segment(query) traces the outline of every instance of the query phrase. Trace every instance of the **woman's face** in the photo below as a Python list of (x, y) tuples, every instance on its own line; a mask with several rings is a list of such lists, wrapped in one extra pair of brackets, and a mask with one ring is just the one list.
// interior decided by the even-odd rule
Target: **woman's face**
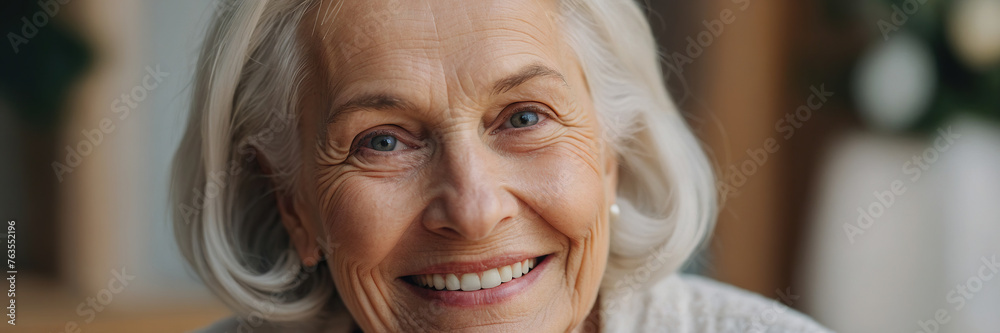
[(323, 247), (340, 297), (365, 331), (477, 330), (482, 331), (565, 331), (578, 326), (591, 311), (608, 256), (608, 207), (614, 200), (616, 166), (613, 153), (603, 142), (601, 129), (581, 69), (558, 24), (557, 4), (551, 1), (429, 1), (324, 1), (306, 15), (299, 34), (307, 40), (309, 71), (302, 111), (303, 144), (316, 154), (304, 154), (309, 167), (292, 204), (282, 203), (285, 223), (302, 258), (313, 256)]

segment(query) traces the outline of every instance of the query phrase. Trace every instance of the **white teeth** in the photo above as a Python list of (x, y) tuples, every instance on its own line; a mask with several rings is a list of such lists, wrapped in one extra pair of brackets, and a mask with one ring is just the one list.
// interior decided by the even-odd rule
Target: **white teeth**
[(461, 289), (464, 291), (473, 291), (481, 289), (481, 281), (478, 275), (474, 273), (468, 273), (462, 275), (461, 280)]
[(468, 273), (459, 275), (453, 274), (437, 274), (417, 275), (413, 277), (414, 284), (430, 289), (455, 291), (459, 290), (466, 291), (494, 288), (526, 274), (536, 266), (536, 259), (532, 258), (509, 265), (491, 269), (478, 273)]
[(503, 282), (507, 282), (511, 281), (513, 277), (512, 272), (512, 268), (508, 265), (509, 266), (504, 266), (499, 269), (500, 281)]
[(501, 278), (498, 269), (495, 268), (484, 272), (481, 278), (482, 289), (487, 289), (499, 286), (501, 283)]
[(447, 290), (453, 290), (451, 291), (459, 290), (461, 289), (461, 285), (459, 280), (456, 275), (452, 274), (447, 274), (445, 278), (446, 280), (446, 286)]
[(432, 278), (433, 282), (433, 287), (438, 290), (444, 290), (446, 286), (446, 282), (444, 278), (441, 274), (433, 274)]

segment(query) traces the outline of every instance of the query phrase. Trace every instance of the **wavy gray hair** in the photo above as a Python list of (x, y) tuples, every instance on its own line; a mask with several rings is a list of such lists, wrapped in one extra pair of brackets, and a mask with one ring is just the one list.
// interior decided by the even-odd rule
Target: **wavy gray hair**
[[(302, 82), (306, 66), (296, 30), (305, 14), (321, 10), (319, 1), (258, 0), (223, 3), (209, 30), (199, 59), (188, 125), (174, 161), (172, 190), (175, 235), (181, 252), (206, 285), (238, 314), (273, 321), (297, 321), (315, 318), (339, 303), (328, 270), (302, 268), (278, 215), (275, 190), (293, 191), (301, 159), (297, 122), (298, 84)], [(641, 8), (631, 0), (560, 0), (560, 17), (568, 42), (578, 56), (607, 139), (616, 152), (619, 165), (617, 199), (622, 215), (612, 223), (609, 260), (600, 293), (611, 299), (640, 290), (677, 270), (711, 231), (716, 214), (716, 195), (712, 170), (700, 146), (667, 93), (661, 74), (656, 44)], [(265, 174), (256, 159), (260, 153), (272, 166)]]

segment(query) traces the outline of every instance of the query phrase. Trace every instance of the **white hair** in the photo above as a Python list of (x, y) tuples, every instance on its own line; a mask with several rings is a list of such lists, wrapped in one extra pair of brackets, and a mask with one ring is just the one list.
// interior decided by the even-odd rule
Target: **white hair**
[[(296, 110), (298, 86), (305, 76), (304, 47), (296, 30), (306, 12), (318, 9), (318, 1), (259, 0), (224, 3), (209, 30), (199, 61), (189, 122), (174, 162), (172, 191), (175, 236), (183, 255), (207, 286), (238, 314), (273, 321), (302, 321), (316, 318), (339, 304), (329, 272), (324, 268), (302, 268), (278, 214), (275, 190), (292, 191), (301, 162)], [(611, 224), (609, 261), (601, 288), (602, 295), (626, 295), (643, 289), (677, 270), (710, 233), (716, 214), (716, 195), (712, 170), (702, 149), (668, 95), (661, 75), (657, 47), (642, 9), (633, 0), (560, 0), (561, 21), (570, 46), (578, 56), (607, 140), (616, 153), (619, 166), (617, 198), (621, 216)], [(262, 153), (272, 168), (264, 174), (255, 155)]]

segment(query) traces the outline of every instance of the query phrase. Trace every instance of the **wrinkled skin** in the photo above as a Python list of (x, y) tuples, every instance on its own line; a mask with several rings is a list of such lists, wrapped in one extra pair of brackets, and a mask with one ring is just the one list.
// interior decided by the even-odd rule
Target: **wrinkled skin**
[[(555, 1), (382, 1), (325, 2), (306, 14), (298, 33), (306, 42), (309, 75), (303, 85), (300, 113), (304, 166), (295, 193), (279, 193), (279, 207), (295, 248), (306, 265), (315, 264), (324, 253), (340, 297), (359, 326), (368, 332), (461, 330), (489, 332), (506, 331), (558, 332), (580, 330), (586, 318), (594, 318), (598, 288), (608, 258), (608, 207), (613, 204), (617, 172), (614, 154), (601, 138), (603, 134), (578, 61), (567, 44), (558, 20), (558, 5)], [(497, 303), (460, 307), (419, 297), (401, 277), (433, 264), (482, 260), (510, 254), (549, 255), (547, 268), (524, 290)], [(515, 128), (512, 116), (520, 111), (537, 115), (537, 124)], [(371, 133), (396, 139), (391, 151), (377, 150)], [(517, 73), (524, 74), (524, 80), (509, 80)]]

